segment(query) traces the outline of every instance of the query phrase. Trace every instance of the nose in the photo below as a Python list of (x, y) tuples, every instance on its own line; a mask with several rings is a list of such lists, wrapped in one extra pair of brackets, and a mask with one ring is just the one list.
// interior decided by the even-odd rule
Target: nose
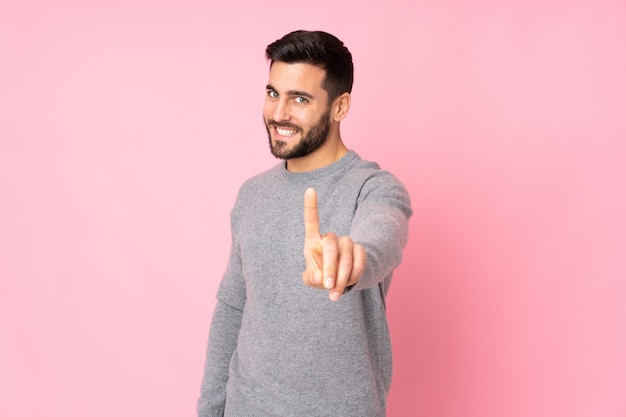
[(274, 107), (272, 116), (274, 121), (286, 121), (290, 119), (288, 104), (285, 100), (279, 99), (274, 103)]

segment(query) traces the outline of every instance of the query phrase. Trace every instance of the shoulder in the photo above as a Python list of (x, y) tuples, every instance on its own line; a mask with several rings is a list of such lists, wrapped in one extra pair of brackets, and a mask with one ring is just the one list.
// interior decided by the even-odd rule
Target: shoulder
[(391, 172), (381, 168), (379, 164), (375, 162), (362, 159), (359, 157), (349, 175), (355, 175), (361, 184), (359, 196), (359, 205), (366, 201), (369, 203), (383, 202), (387, 205), (391, 204), (399, 207), (410, 216), (412, 213), (410, 196), (404, 184)]
[(389, 187), (396, 189), (407, 191), (399, 179), (389, 170), (382, 169), (378, 163), (373, 161), (369, 161), (361, 158), (359, 155), (353, 152), (354, 156), (352, 163), (347, 175), (351, 175), (360, 179), (365, 186), (377, 188), (380, 187), (384, 188)]
[(267, 170), (253, 176), (244, 181), (240, 187), (237, 198), (239, 200), (248, 198), (267, 189), (269, 184), (276, 182), (280, 177), (284, 175), (284, 164), (280, 163)]

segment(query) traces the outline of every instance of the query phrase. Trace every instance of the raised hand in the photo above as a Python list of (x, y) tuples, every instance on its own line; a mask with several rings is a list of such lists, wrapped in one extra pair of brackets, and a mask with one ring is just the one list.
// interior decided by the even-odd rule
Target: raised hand
[(304, 215), (305, 231), (304, 254), (306, 268), (302, 275), (303, 282), (307, 285), (319, 289), (329, 289), (329, 298), (333, 301), (337, 301), (343, 295), (345, 288), (357, 283), (361, 277), (365, 268), (366, 254), (362, 246), (354, 242), (347, 236), (338, 237), (335, 233), (330, 232), (322, 235), (320, 233), (316, 191), (312, 188), (308, 188), (304, 196)]

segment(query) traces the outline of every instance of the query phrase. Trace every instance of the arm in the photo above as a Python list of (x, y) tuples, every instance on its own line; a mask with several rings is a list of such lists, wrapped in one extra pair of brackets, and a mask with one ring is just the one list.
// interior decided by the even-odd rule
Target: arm
[(397, 179), (386, 172), (382, 171), (363, 184), (358, 202), (358, 205), (349, 235), (354, 241), (363, 246), (367, 255), (367, 262), (361, 278), (355, 286), (355, 289), (369, 288), (379, 284), (383, 280), (388, 277), (401, 262), (404, 249), (408, 240), (408, 223), (412, 213), (410, 197), (406, 189)]
[(364, 183), (361, 189), (349, 236), (338, 237), (333, 233), (320, 234), (316, 192), (312, 189), (307, 190), (304, 197), (304, 211), (305, 233), (304, 253), (306, 268), (302, 275), (305, 284), (320, 289), (329, 289), (329, 299), (337, 301), (348, 287), (367, 288), (376, 285), (388, 276), (399, 265), (408, 236), (408, 220), (412, 214), (409, 195), (400, 182), (386, 172), (380, 172)]
[(223, 417), (226, 394), (226, 386), (229, 374), (229, 364), (237, 345), (237, 340), (242, 318), (242, 311), (230, 306), (223, 302), (218, 300), (213, 315), (210, 331), (200, 397), (197, 404), (198, 417)]
[[(229, 367), (232, 356), (236, 349), (246, 298), (246, 290), (243, 276), (241, 259), (235, 243), (234, 233), (233, 232), (232, 246), (226, 271), (220, 283), (217, 295), (218, 302), (215, 306), (210, 330), (200, 397), (197, 403), (198, 417), (223, 417), (226, 395), (226, 387), (229, 377)], [(231, 227), (235, 228), (236, 213), (234, 209), (231, 215)]]

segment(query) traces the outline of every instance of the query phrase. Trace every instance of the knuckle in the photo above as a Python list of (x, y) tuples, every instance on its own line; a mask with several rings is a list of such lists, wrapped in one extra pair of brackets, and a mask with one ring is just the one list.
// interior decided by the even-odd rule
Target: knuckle
[(334, 244), (336, 245), (338, 240), (337, 236), (334, 232), (330, 232), (323, 235), (323, 241), (327, 244)]

